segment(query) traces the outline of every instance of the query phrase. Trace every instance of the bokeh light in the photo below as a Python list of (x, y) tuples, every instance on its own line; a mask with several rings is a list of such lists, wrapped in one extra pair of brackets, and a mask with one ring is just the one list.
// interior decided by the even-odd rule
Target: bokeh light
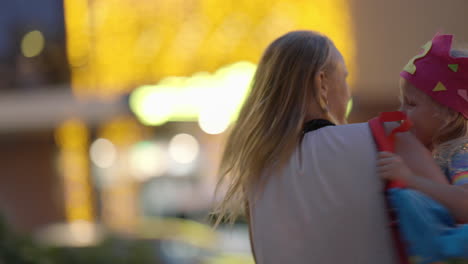
[(212, 72), (219, 68), (237, 61), (257, 62), (263, 51), (274, 39), (291, 30), (304, 29), (317, 30), (331, 38), (342, 53), (350, 70), (354, 72), (355, 41), (353, 35), (353, 24), (351, 20), (348, 1), (342, 0), (275, 0), (267, 1), (259, 0), (243, 1), (229, 0), (221, 1), (205, 0), (183, 1), (168, 0), (150, 1), (115, 0), (116, 1), (96, 0), (91, 2), (71, 0), (65, 0), (65, 12), (68, 58), (72, 66), (72, 86), (76, 95), (83, 96), (115, 97), (131, 91), (136, 83), (153, 83), (168, 76), (189, 76), (196, 72), (205, 71)]
[(71, 222), (69, 226), (71, 236), (75, 242), (77, 247), (78, 246), (86, 246), (95, 243), (97, 234), (96, 233), (94, 224), (90, 222), (86, 221), (79, 220), (77, 221)]
[(172, 114), (177, 100), (177, 92), (162, 88), (162, 86), (156, 93), (154, 87), (150, 86), (143, 86), (134, 92), (130, 100), (130, 105), (133, 110), (144, 124), (153, 125), (159, 125), (163, 124), (168, 121)]
[(83, 247), (87, 247), (95, 245), (103, 240), (105, 234), (104, 229), (100, 226), (91, 222), (82, 220), (78, 220), (68, 223), (55, 223), (45, 227), (38, 231), (36, 236), (37, 240), (46, 245), (51, 246)]
[(87, 126), (82, 120), (76, 119), (71, 119), (64, 122), (58, 126), (55, 132), (55, 137), (56, 143), (59, 149), (59, 163), (60, 173), (62, 177), (65, 199), (65, 212), (67, 221), (71, 222), (79, 220), (94, 221), (94, 208), (93, 203), (94, 199), (92, 191), (91, 181), (89, 175), (89, 163), (88, 159), (89, 149), (89, 131)]
[(143, 141), (134, 145), (130, 150), (129, 156), (130, 162), (130, 166), (132, 174), (136, 179), (140, 181), (144, 181), (154, 177), (160, 176), (165, 173), (168, 168), (168, 162), (167, 153), (164, 146), (160, 143), (153, 142), (149, 141)]
[(353, 108), (353, 99), (351, 98), (348, 102), (346, 112), (346, 117), (348, 118)]
[(201, 129), (208, 134), (219, 134), (225, 131), (228, 127), (230, 123), (230, 113), (221, 108), (216, 108), (207, 108), (203, 110), (200, 114), (198, 122)]
[(37, 56), (43, 51), (45, 44), (45, 39), (43, 35), (40, 31), (36, 30), (29, 32), (25, 34), (21, 42), (21, 49), (22, 53), (25, 57), (30, 58)]
[(103, 138), (99, 138), (93, 142), (90, 148), (90, 157), (92, 161), (97, 167), (102, 168), (108, 168), (112, 166), (115, 162), (117, 158), (117, 152), (116, 148), (112, 142), (108, 140)]
[(197, 140), (192, 136), (188, 134), (179, 134), (174, 136), (171, 140), (169, 144), (169, 152), (172, 159), (179, 163), (185, 164), (193, 162), (196, 159), (199, 152), (199, 144)]
[(256, 65), (248, 62), (239, 62), (221, 68), (212, 74), (205, 72), (200, 72), (195, 74), (190, 77), (169, 77), (162, 80), (156, 85), (146, 85), (138, 88), (130, 95), (130, 108), (142, 123), (155, 126), (164, 124), (169, 121), (199, 121), (203, 122), (202, 129), (206, 129), (209, 133), (214, 134), (222, 132), (228, 126), (231, 121), (235, 119), (244, 99), (249, 91), (251, 81), (256, 69)]

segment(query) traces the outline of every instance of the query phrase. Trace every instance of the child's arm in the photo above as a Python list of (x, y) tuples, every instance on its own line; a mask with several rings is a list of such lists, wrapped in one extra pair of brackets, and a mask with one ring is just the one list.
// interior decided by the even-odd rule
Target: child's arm
[[(411, 170), (416, 174), (438, 183), (449, 184), (449, 182), (444, 174), (434, 160), (429, 150), (410, 132), (405, 132), (395, 134), (395, 153), (399, 155)], [(391, 130), (400, 125), (394, 121), (385, 123), (386, 132), (389, 134)]]
[[(422, 192), (436, 200), (448, 208), (458, 222), (463, 223), (468, 223), (468, 184), (453, 185), (441, 184), (432, 180), (423, 177), (419, 177), (417, 173), (413, 173), (408, 167), (401, 157), (395, 154), (383, 152), (379, 154), (377, 166), (379, 175), (388, 180), (393, 180), (395, 179), (405, 181), (408, 187)], [(465, 175), (468, 175), (468, 167), (465, 171)]]
[(453, 185), (462, 186), (468, 187), (468, 144), (458, 148), (451, 156), (448, 162), (449, 167), (448, 168), (448, 176), (450, 180)]

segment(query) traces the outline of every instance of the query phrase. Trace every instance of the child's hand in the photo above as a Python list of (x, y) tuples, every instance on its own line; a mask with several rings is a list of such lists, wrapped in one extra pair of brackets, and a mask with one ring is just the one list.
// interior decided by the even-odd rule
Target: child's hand
[(395, 154), (387, 152), (381, 152), (378, 154), (377, 167), (377, 171), (379, 176), (387, 180), (398, 180), (406, 182), (413, 176), (412, 172), (404, 162), (401, 157)]

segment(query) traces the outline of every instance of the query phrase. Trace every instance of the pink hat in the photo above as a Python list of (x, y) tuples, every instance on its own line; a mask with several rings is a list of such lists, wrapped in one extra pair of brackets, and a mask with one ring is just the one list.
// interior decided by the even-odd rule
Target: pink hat
[(423, 47), (423, 52), (411, 59), (399, 75), (407, 80), (416, 87), (432, 97), (435, 101), (460, 113), (468, 120), (468, 58), (460, 58), (452, 57), (450, 53), (453, 35), (436, 35), (432, 40), (426, 43)]

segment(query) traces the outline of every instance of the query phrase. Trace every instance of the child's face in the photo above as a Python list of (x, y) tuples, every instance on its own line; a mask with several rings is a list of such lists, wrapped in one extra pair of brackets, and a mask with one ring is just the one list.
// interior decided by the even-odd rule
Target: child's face
[(426, 94), (415, 87), (406, 80), (402, 78), (400, 82), (401, 96), (401, 111), (405, 112), (413, 123), (412, 132), (424, 145), (430, 149), (432, 148), (432, 141), (436, 131), (443, 125), (443, 119), (437, 113), (436, 103)]

